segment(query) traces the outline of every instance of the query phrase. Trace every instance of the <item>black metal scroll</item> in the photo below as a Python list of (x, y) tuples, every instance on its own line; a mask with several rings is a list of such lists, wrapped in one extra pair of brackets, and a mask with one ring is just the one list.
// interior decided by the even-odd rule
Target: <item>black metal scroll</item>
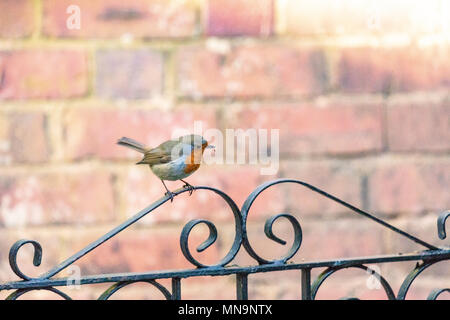
[[(98, 299), (108, 299), (117, 291), (132, 284), (140, 282), (147, 283), (159, 290), (165, 299), (181, 299), (182, 279), (190, 277), (236, 275), (236, 295), (238, 299), (248, 299), (248, 276), (257, 273), (288, 270), (301, 270), (302, 299), (315, 299), (319, 289), (326, 279), (339, 270), (353, 268), (365, 270), (376, 276), (386, 293), (387, 299), (405, 299), (412, 284), (419, 274), (433, 264), (450, 259), (450, 249), (445, 247), (437, 247), (414, 236), (316, 187), (302, 181), (291, 179), (279, 179), (262, 184), (250, 194), (240, 210), (228, 195), (216, 188), (203, 186), (195, 187), (195, 190), (205, 190), (219, 195), (230, 209), (234, 219), (235, 229), (234, 242), (225, 256), (215, 264), (205, 265), (194, 258), (189, 247), (189, 236), (199, 224), (207, 225), (209, 232), (208, 238), (196, 248), (197, 252), (205, 251), (216, 242), (218, 234), (217, 227), (210, 221), (203, 219), (190, 220), (183, 228), (180, 237), (181, 254), (196, 268), (184, 270), (82, 276), (78, 281), (80, 285), (99, 283), (113, 283), (102, 295)], [(373, 221), (394, 232), (426, 248), (426, 250), (409, 254), (398, 254), (370, 257), (299, 263), (294, 263), (290, 260), (296, 255), (301, 246), (303, 237), (302, 228), (298, 220), (289, 213), (276, 214), (267, 219), (264, 228), (265, 235), (271, 240), (283, 245), (288, 243), (273, 232), (273, 225), (280, 219), (287, 220), (293, 228), (293, 241), (286, 253), (280, 257), (272, 260), (266, 260), (256, 253), (250, 243), (247, 232), (247, 219), (253, 203), (266, 189), (285, 183), (299, 185), (341, 205), (353, 212)], [(33, 266), (40, 266), (43, 250), (38, 241), (22, 239), (13, 244), (9, 253), (9, 261), (12, 271), (22, 280), (0, 284), (0, 290), (14, 290), (6, 299), (16, 299), (29, 291), (38, 290), (50, 291), (65, 299), (70, 299), (69, 295), (54, 287), (62, 287), (70, 285), (69, 279), (54, 277), (59, 273), (99, 246), (170, 200), (170, 196), (164, 196), (48, 271), (37, 277), (27, 276), (20, 268), (17, 262), (17, 254), (24, 245), (32, 245), (34, 249)], [(405, 279), (396, 297), (388, 282), (382, 275), (371, 269), (367, 264), (399, 262), (397, 261), (418, 261), (417, 265)], [(241, 247), (258, 263), (252, 266), (237, 266), (231, 264)], [(445, 223), (450, 214), (448, 209), (437, 218), (437, 231), (440, 239), (446, 239)], [(436, 299), (443, 293), (450, 292), (448, 288), (432, 290), (427, 299)], [(311, 279), (311, 269), (326, 268), (312, 283)], [(157, 279), (172, 279), (171, 291), (160, 284)], [(186, 188), (175, 190), (174, 196), (191, 191)]]

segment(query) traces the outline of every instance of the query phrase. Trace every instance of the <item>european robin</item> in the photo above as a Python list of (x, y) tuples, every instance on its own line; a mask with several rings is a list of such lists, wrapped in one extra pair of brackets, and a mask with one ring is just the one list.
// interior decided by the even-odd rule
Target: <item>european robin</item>
[(150, 148), (130, 138), (124, 137), (118, 140), (118, 144), (131, 148), (139, 152), (144, 154), (143, 159), (136, 164), (148, 164), (153, 173), (160, 179), (172, 201), (173, 201), (173, 195), (164, 183), (164, 180), (174, 181), (179, 180), (184, 183), (184, 187), (190, 189), (190, 196), (195, 188), (183, 179), (189, 176), (199, 168), (203, 153), (206, 148), (215, 148), (211, 145), (201, 136), (192, 134), (183, 136), (176, 139), (167, 141), (154, 148)]

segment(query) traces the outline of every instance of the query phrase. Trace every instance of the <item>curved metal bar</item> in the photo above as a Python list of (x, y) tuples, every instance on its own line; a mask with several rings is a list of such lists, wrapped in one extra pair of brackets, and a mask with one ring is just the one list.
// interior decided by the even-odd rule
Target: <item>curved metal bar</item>
[(156, 281), (154, 280), (142, 280), (138, 281), (124, 281), (116, 283), (110, 287), (104, 292), (102, 293), (98, 299), (99, 300), (106, 300), (110, 298), (114, 293), (126, 286), (140, 282), (148, 283), (152, 285), (158, 289), (164, 296), (167, 300), (171, 300), (172, 296), (172, 294), (162, 285)]
[[(232, 199), (225, 193), (215, 188), (200, 186), (193, 189), (202, 189), (212, 191), (222, 197), (232, 210), (235, 221), (235, 237), (231, 248), (222, 260), (214, 265), (205, 265), (196, 260), (192, 255), (188, 246), (190, 232), (199, 224), (206, 224), (209, 230), (209, 237), (197, 247), (198, 253), (206, 250), (216, 242), (218, 234), (216, 226), (208, 220), (198, 219), (190, 221), (184, 226), (180, 238), (180, 244), (182, 252), (188, 261), (202, 269), (177, 271), (160, 271), (153, 273), (107, 275), (82, 277), (81, 284), (111, 282), (115, 283), (98, 298), (107, 299), (117, 291), (126, 286), (138, 282), (147, 282), (158, 288), (167, 299), (180, 298), (180, 278), (202, 275), (207, 275), (246, 274), (271, 271), (298, 269), (309, 269), (317, 267), (327, 267), (312, 285), (306, 287), (312, 291), (311, 295), (314, 299), (324, 280), (337, 271), (346, 268), (358, 268), (370, 271), (375, 274), (383, 287), (389, 299), (395, 299), (395, 295), (387, 281), (381, 275), (364, 265), (370, 263), (417, 260), (422, 261), (404, 280), (398, 294), (398, 299), (404, 299), (412, 283), (422, 271), (435, 263), (449, 258), (450, 252), (447, 248), (440, 249), (417, 238), (360, 209), (353, 206), (315, 187), (299, 180), (285, 179), (280, 179), (259, 185), (248, 197), (242, 207), (242, 213)], [(286, 241), (273, 233), (273, 224), (280, 218), (287, 219), (294, 229), (294, 240), (286, 255), (278, 259), (268, 260), (261, 257), (253, 250), (248, 239), (246, 225), (249, 211), (254, 201), (264, 190), (280, 183), (292, 183), (299, 184), (319, 194), (408, 238), (430, 249), (419, 253), (393, 256), (346, 259), (298, 264), (286, 264), (298, 251), (302, 242), (302, 229), (297, 219), (288, 213), (283, 213), (272, 216), (266, 220), (264, 227), (265, 235), (271, 240), (286, 246)], [(25, 275), (20, 269), (17, 262), (18, 253), (21, 247), (27, 244), (34, 245), (33, 264), (39, 267), (42, 257), (42, 247), (37, 241), (22, 239), (13, 244), (9, 252), (9, 261), (12, 271), (23, 280), (0, 285), (0, 290), (17, 289), (7, 299), (16, 299), (27, 292), (34, 290), (47, 290), (53, 292), (66, 299), (71, 299), (68, 295), (54, 288), (54, 286), (64, 286), (68, 281), (64, 278), (56, 279), (52, 277), (78, 260), (146, 215), (170, 200), (171, 196), (164, 196), (85, 247), (47, 272), (38, 277), (34, 278)], [(247, 251), (261, 266), (223, 268), (233, 260), (240, 248), (242, 243)], [(445, 224), (450, 213), (450, 209), (440, 214), (438, 221), (438, 235), (443, 240), (446, 235)], [(163, 278), (172, 278), (173, 294), (154, 280)], [(430, 293), (429, 298), (437, 298), (442, 292), (449, 292), (449, 288), (435, 290)], [(173, 192), (174, 196), (191, 190), (187, 188), (182, 188)]]
[(449, 292), (450, 294), (450, 288), (446, 288), (444, 289), (436, 289), (432, 290), (428, 297), (427, 296), (427, 300), (437, 300), (438, 296), (443, 293), (445, 292)]
[[(399, 234), (431, 250), (438, 250), (440, 249), (402, 230), (397, 228), (390, 224), (374, 216), (369, 213), (354, 206), (320, 189), (302, 181), (293, 179), (278, 179), (264, 183), (257, 187), (246, 199), (241, 209), (241, 213), (243, 218), (243, 245), (247, 252), (260, 263), (268, 263), (266, 260), (258, 256), (251, 246), (247, 234), (246, 223), (250, 208), (258, 196), (265, 190), (272, 186), (283, 183), (292, 183), (299, 184), (325, 197), (334, 201), (358, 214), (370, 219)], [(280, 260), (276, 260), (275, 262)]]
[(217, 237), (217, 230), (214, 224), (207, 220), (195, 219), (197, 220), (192, 220), (185, 225), (182, 231), (180, 238), (180, 246), (183, 254), (187, 260), (198, 267), (204, 267), (206, 266), (199, 262), (191, 255), (188, 244), (188, 240), (191, 230), (197, 225), (202, 223), (207, 225), (210, 233), (208, 238), (201, 244), (197, 248), (197, 252), (202, 252), (210, 246), (216, 241)]
[(41, 288), (37, 289), (33, 288), (21, 289), (15, 291), (9, 295), (6, 299), (7, 300), (15, 300), (24, 294), (30, 291), (39, 290), (44, 290), (53, 292), (57, 294), (66, 300), (72, 300), (68, 295), (61, 291), (52, 287), (48, 287), (50, 288)]
[(206, 224), (209, 229), (209, 237), (201, 244), (197, 248), (197, 252), (202, 252), (212, 245), (217, 240), (217, 230), (214, 224), (208, 220), (198, 219), (189, 221), (184, 227), (180, 236), (180, 246), (183, 254), (187, 260), (197, 267), (214, 267), (227, 265), (235, 256), (239, 250), (242, 242), (242, 217), (239, 209), (233, 200), (226, 194), (216, 189), (207, 187), (202, 187), (203, 189), (207, 189), (213, 191), (225, 200), (233, 212), (235, 223), (235, 236), (234, 241), (229, 251), (224, 258), (214, 265), (207, 265), (203, 264), (194, 258), (189, 250), (188, 241), (191, 230), (198, 224)]
[[(17, 265), (16, 259), (17, 253), (21, 246), (27, 243), (31, 243), (34, 245), (35, 251), (33, 263), (39, 265), (42, 253), (42, 249), (39, 243), (33, 240), (20, 240), (13, 245), (10, 250), (10, 265), (14, 272), (20, 277), (25, 280), (41, 280), (48, 279), (60, 272), (114, 236), (159, 207), (171, 199), (171, 196), (165, 194), (165, 196), (156, 201), (127, 220), (96, 240), (85, 247), (50, 270), (36, 278), (30, 278), (21, 272)], [(226, 257), (228, 261), (231, 261), (239, 249), (242, 239), (241, 231), (242, 219), (239, 209), (232, 199), (220, 190), (211, 187), (199, 186), (193, 189), (201, 189), (213, 191), (222, 196), (230, 206), (235, 217), (236, 225), (236, 237), (231, 250)], [(189, 192), (192, 190), (184, 187), (171, 192), (173, 196), (177, 196), (185, 192)]]
[(415, 268), (409, 273), (403, 282), (399, 290), (397, 297), (398, 300), (404, 300), (412, 283), (417, 277), (419, 274), (432, 265), (436, 263), (445, 260), (424, 260), (421, 264), (417, 263)]
[(272, 227), (275, 221), (281, 217), (285, 218), (290, 222), (293, 227), (294, 233), (294, 240), (292, 245), (287, 254), (279, 259), (267, 260), (261, 257), (250, 247), (247, 250), (250, 255), (257, 260), (259, 264), (278, 263), (284, 263), (295, 255), (301, 245), (302, 239), (302, 230), (300, 225), (296, 218), (291, 215), (286, 213), (282, 213), (271, 217), (266, 220), (265, 224), (264, 231), (267, 237), (272, 240), (283, 245), (286, 245), (286, 241), (282, 240), (278, 236), (274, 235)]
[(33, 245), (34, 249), (33, 261), (33, 265), (37, 267), (41, 264), (42, 256), (42, 247), (38, 242), (34, 240), (29, 240), (23, 239), (15, 242), (10, 249), (9, 254), (9, 263), (13, 271), (16, 275), (22, 279), (26, 280), (30, 280), (35, 279), (27, 276), (22, 272), (18, 266), (17, 261), (17, 256), (18, 252), (22, 246), (29, 243)]
[[(340, 270), (350, 268), (358, 268), (367, 271), (368, 269), (371, 273), (376, 275), (380, 283), (383, 287), (389, 300), (396, 300), (395, 295), (391, 287), (385, 278), (381, 276), (381, 274), (370, 268), (363, 265), (356, 265), (354, 266), (332, 267), (328, 268), (321, 273), (317, 278), (312, 285), (311, 290), (311, 296), (313, 300), (315, 299), (317, 292), (325, 280), (334, 273)], [(358, 298), (350, 298), (352, 301)]]
[(450, 215), (450, 210), (445, 210), (447, 211), (442, 212), (438, 218), (437, 222), (437, 226), (438, 234), (439, 238), (443, 240), (444, 239), (446, 238), (445, 222)]

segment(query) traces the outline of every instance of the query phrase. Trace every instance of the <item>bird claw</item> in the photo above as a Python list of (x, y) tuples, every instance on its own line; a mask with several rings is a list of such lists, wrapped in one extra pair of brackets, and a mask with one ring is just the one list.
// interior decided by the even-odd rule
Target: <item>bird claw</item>
[(173, 202), (174, 196), (172, 192), (168, 191), (165, 193), (165, 196), (169, 196), (171, 201), (172, 202)]
[(187, 183), (184, 185), (183, 184), (183, 188), (187, 188), (189, 191), (189, 195), (191, 196), (194, 190), (195, 190), (193, 186)]

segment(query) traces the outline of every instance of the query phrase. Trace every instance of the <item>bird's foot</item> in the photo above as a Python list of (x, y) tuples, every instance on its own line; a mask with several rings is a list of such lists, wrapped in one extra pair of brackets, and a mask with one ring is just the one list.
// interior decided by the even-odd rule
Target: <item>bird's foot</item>
[(169, 196), (171, 201), (172, 202), (173, 202), (174, 196), (174, 194), (172, 192), (168, 191), (165, 193), (165, 196)]
[(187, 188), (189, 191), (189, 195), (193, 195), (192, 194), (195, 189), (192, 185), (184, 181), (182, 181), (186, 183), (183, 186), (183, 188)]

